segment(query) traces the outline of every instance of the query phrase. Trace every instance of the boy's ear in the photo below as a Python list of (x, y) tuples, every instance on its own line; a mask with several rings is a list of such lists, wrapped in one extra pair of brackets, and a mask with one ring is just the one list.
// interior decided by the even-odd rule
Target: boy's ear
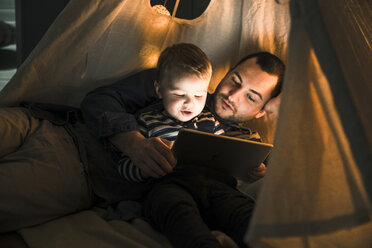
[(260, 118), (266, 114), (266, 111), (263, 109), (262, 108), (258, 114), (257, 113), (255, 117), (256, 119)]
[(154, 85), (156, 93), (159, 99), (163, 98), (162, 97), (160, 91), (160, 86), (158, 81), (156, 81), (158, 80), (154, 81)]

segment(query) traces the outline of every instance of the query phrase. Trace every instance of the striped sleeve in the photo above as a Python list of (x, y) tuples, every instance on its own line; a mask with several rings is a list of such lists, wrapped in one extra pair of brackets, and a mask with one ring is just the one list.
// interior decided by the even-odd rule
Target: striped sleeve
[[(143, 182), (147, 180), (143, 177), (143, 176), (140, 169), (136, 166), (133, 163), (129, 156), (123, 154), (120, 159), (118, 163), (118, 168), (120, 176), (130, 182)], [(148, 138), (148, 135), (146, 122), (143, 115), (139, 115), (137, 119), (140, 133), (146, 138)]]
[(219, 135), (223, 135), (225, 133), (219, 121), (217, 120), (215, 120), (215, 123), (214, 134)]
[(140, 133), (146, 138), (148, 138), (149, 137), (147, 125), (144, 115), (145, 114), (142, 114), (138, 116), (137, 120), (139, 128)]
[(118, 164), (118, 168), (120, 176), (131, 182), (143, 182), (146, 180), (145, 179), (142, 175), (141, 170), (137, 167), (136, 167), (128, 156), (123, 155), (119, 161)]

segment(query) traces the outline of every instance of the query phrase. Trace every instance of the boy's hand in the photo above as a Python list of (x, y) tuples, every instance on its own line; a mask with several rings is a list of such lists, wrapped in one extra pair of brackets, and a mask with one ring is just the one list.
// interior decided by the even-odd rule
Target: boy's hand
[(250, 180), (250, 182), (252, 182), (256, 181), (261, 178), (264, 177), (264, 176), (266, 172), (266, 165), (263, 163), (262, 162), (259, 166), (251, 170), (249, 174)]
[(166, 140), (163, 140), (157, 137), (153, 138), (146, 138), (137, 131), (131, 131), (114, 135), (110, 137), (110, 141), (121, 151), (130, 157), (132, 161), (141, 171), (144, 177), (151, 177), (158, 178), (172, 172), (173, 168), (176, 164), (176, 160), (171, 149), (173, 143)]

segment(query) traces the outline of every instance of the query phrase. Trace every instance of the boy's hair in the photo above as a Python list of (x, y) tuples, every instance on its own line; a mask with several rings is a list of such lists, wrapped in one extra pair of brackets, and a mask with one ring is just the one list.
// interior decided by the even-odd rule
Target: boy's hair
[(256, 58), (256, 64), (260, 66), (261, 70), (262, 70), (268, 73), (268, 74), (278, 76), (278, 81), (275, 87), (271, 93), (271, 94), (270, 98), (274, 98), (280, 94), (282, 88), (282, 84), (284, 76), (285, 70), (285, 66), (283, 62), (276, 56), (268, 52), (256, 52), (258, 53), (251, 54), (245, 57), (238, 62), (232, 69), (233, 69), (245, 61), (251, 58)]
[(207, 79), (211, 77), (212, 72), (212, 68), (211, 63), (208, 58), (206, 54), (198, 47), (192, 44), (188, 43), (179, 43), (166, 48), (161, 54), (158, 60), (157, 67), (157, 79), (159, 83), (164, 80), (168, 80), (175, 75), (179, 76), (186, 75), (195, 75), (203, 79)]

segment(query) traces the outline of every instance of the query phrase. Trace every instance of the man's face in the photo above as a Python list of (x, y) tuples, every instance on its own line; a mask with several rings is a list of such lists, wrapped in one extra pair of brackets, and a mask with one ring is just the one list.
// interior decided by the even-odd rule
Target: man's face
[(215, 113), (222, 119), (232, 121), (236, 123), (243, 122), (254, 118), (258, 118), (264, 115), (265, 111), (263, 109), (264, 105), (270, 98), (271, 93), (277, 84), (278, 78), (276, 75), (271, 75), (261, 69), (259, 65), (256, 64), (256, 58), (252, 58), (245, 61), (228, 73), (218, 86), (214, 94), (214, 104), (213, 104)]
[(209, 83), (209, 79), (202, 79), (194, 75), (186, 75), (188, 76), (174, 77), (159, 84), (155, 83), (155, 87), (157, 91), (159, 97), (163, 99), (163, 104), (167, 113), (176, 119), (185, 122), (190, 120), (201, 113), (205, 105), (207, 94), (208, 87)]

